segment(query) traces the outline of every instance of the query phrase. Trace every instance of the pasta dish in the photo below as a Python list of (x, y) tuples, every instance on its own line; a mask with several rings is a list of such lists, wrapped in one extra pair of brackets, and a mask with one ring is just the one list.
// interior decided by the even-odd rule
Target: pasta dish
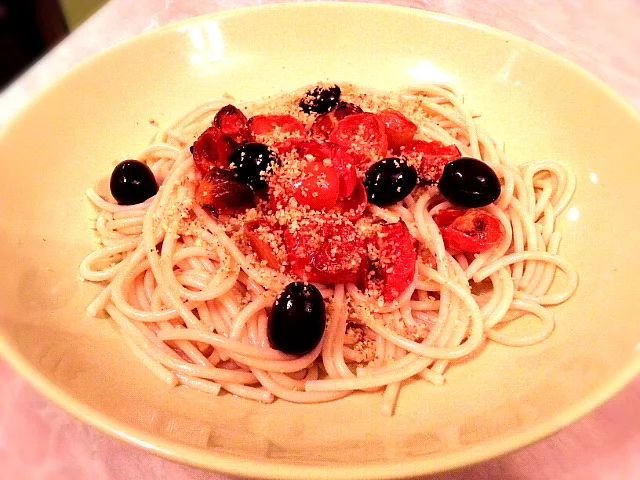
[[(254, 102), (234, 103), (228, 99), (202, 104), (165, 129), (160, 127), (151, 144), (134, 158), (121, 161), (111, 173), (110, 192), (86, 191), (96, 211), (97, 248), (80, 266), (81, 277), (104, 287), (87, 309), (89, 316), (109, 315), (133, 353), (157, 376), (171, 386), (184, 385), (210, 394), (227, 393), (267, 403), (279, 398), (300, 403), (332, 401), (358, 391), (381, 393), (383, 414), (392, 415), (402, 384), (416, 379), (443, 386), (450, 362), (462, 361), (490, 341), (517, 348), (542, 342), (555, 329), (551, 307), (567, 300), (578, 286), (577, 272), (558, 254), (561, 236), (556, 221), (570, 202), (576, 186), (575, 175), (559, 162), (545, 160), (513, 165), (452, 86), (422, 84), (419, 89), (387, 92), (324, 83)], [(537, 331), (516, 329), (523, 317), (536, 318)]]

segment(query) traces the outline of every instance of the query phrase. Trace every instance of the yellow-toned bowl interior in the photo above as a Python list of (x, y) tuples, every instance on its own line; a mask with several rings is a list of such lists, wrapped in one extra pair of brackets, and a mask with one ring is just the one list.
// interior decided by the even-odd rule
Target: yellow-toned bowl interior
[[(222, 471), (249, 476), (280, 477), (386, 478), (438, 471), (488, 458), (529, 443), (562, 427), (610, 397), (640, 370), (640, 330), (634, 293), (638, 290), (639, 254), (640, 121), (635, 113), (599, 82), (562, 59), (517, 38), (464, 21), (414, 10), (369, 5), (296, 4), (227, 12), (169, 26), (116, 47), (81, 65), (42, 94), (1, 135), (3, 189), (0, 193), (0, 255), (3, 271), (0, 323), (0, 349), (12, 365), (46, 395), (82, 419), (106, 431), (171, 458)], [(267, 406), (226, 395), (211, 397), (182, 388), (167, 388), (133, 358), (108, 320), (87, 319), (82, 312), (99, 288), (77, 280), (77, 266), (92, 247), (84, 190), (109, 174), (115, 161), (134, 155), (152, 138), (151, 118), (164, 125), (202, 101), (228, 94), (243, 101), (325, 80), (344, 81), (389, 90), (433, 81), (455, 83), (493, 135), (505, 141), (507, 155), (518, 162), (550, 157), (573, 166), (579, 181), (570, 219), (563, 218), (562, 254), (577, 267), (582, 281), (573, 299), (555, 309), (557, 327), (550, 340), (522, 349), (490, 345), (471, 361), (453, 365), (443, 388), (416, 381), (402, 389), (395, 417), (380, 417), (380, 394), (362, 393), (329, 404), (293, 405), (281, 400)]]

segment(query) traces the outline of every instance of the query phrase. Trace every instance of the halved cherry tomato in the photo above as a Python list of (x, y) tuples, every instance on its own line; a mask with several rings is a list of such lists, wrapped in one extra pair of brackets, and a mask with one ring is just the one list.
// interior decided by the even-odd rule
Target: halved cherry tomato
[(382, 235), (376, 238), (380, 253), (381, 273), (383, 281), (383, 297), (386, 303), (394, 300), (410, 285), (414, 278), (417, 255), (414, 245), (414, 240), (403, 220), (401, 220), (394, 224), (385, 224), (382, 228)]
[(322, 138), (327, 139), (338, 123), (341, 120), (347, 116), (363, 112), (362, 108), (354, 104), (341, 101), (335, 109), (326, 113), (318, 115), (311, 126), (311, 132), (312, 134)]
[(401, 147), (405, 145), (412, 140), (418, 129), (418, 127), (400, 112), (392, 109), (387, 109), (378, 113), (378, 117), (382, 120), (385, 125), (388, 142), (388, 148), (396, 153), (399, 153)]
[(309, 206), (312, 210), (327, 211), (335, 207), (339, 197), (341, 179), (337, 169), (320, 161), (310, 160), (300, 164), (301, 171), (296, 172), (293, 176), (284, 168), (270, 178), (269, 185), (269, 196), (271, 208), (275, 210), (288, 207), (291, 198), (295, 198), (298, 204)]
[(332, 111), (336, 119), (339, 121), (350, 115), (364, 113), (362, 108), (355, 104), (348, 102), (340, 101), (335, 109)]
[(226, 135), (217, 127), (211, 126), (202, 133), (194, 143), (191, 149), (193, 156), (195, 167), (203, 176), (214, 168), (225, 168), (228, 166), (227, 159), (230, 153), (236, 148), (237, 144), (235, 141)]
[(340, 178), (336, 169), (331, 166), (327, 166), (320, 162), (310, 162), (300, 177), (292, 182), (292, 192), (299, 204), (307, 205), (313, 210), (326, 211), (334, 207), (338, 199), (340, 184)]
[(278, 131), (281, 133), (294, 135), (297, 134), (302, 135), (305, 131), (304, 124), (291, 115), (255, 115), (248, 120), (248, 129), (251, 136), (254, 137), (258, 135), (271, 135)]
[[(281, 237), (282, 233), (274, 227), (271, 223), (264, 219), (260, 219), (247, 222), (244, 225), (244, 231), (248, 239), (253, 250), (255, 251), (259, 258), (266, 261), (269, 267), (279, 270), (282, 263), (278, 258), (276, 253), (269, 243), (265, 238), (269, 236), (274, 236)], [(279, 238), (280, 242), (283, 239)]]
[(349, 197), (339, 199), (335, 207), (343, 216), (352, 221), (354, 221), (362, 217), (368, 204), (366, 190), (364, 184), (357, 178), (354, 189)]
[(296, 150), (301, 141), (305, 141), (298, 137), (290, 137), (283, 140), (275, 142), (271, 147), (278, 155), (278, 156), (283, 157), (288, 154)]
[(220, 129), (223, 133), (238, 143), (248, 140), (247, 119), (243, 112), (233, 105), (229, 104), (221, 108), (216, 114), (213, 121), (213, 125)]
[(332, 111), (327, 113), (321, 114), (316, 117), (311, 126), (311, 134), (324, 139), (328, 139), (331, 133), (337, 125), (338, 121)]
[(437, 213), (433, 217), (441, 232), (446, 249), (451, 253), (481, 253), (500, 243), (505, 237), (505, 228), (497, 217), (482, 209), (470, 209), (466, 210), (448, 209)]
[(336, 220), (329, 217), (323, 217), (319, 221), (309, 220), (294, 231), (290, 229), (284, 231), (284, 238), (291, 272), (306, 281), (325, 283), (359, 283), (363, 281), (367, 271), (366, 245), (352, 222), (344, 220)]
[(441, 176), (446, 163), (461, 156), (459, 149), (454, 145), (445, 145), (438, 141), (412, 140), (401, 147), (401, 155), (411, 163), (415, 165), (420, 178), (427, 183), (437, 183)]
[(236, 180), (235, 175), (229, 170), (213, 167), (200, 181), (196, 190), (194, 200), (203, 208), (217, 214), (234, 214), (242, 212), (254, 204), (254, 193), (247, 185)]
[(334, 143), (348, 148), (358, 156), (362, 156), (362, 162), (374, 159), (378, 159), (386, 155), (388, 145), (385, 125), (379, 117), (372, 113), (361, 113), (347, 116), (339, 122), (330, 135), (329, 140)]
[(356, 160), (351, 156), (346, 148), (329, 142), (321, 142), (314, 140), (307, 140), (299, 143), (297, 147), (299, 156), (308, 160), (309, 156), (318, 161), (330, 160), (332, 167), (336, 169), (340, 176), (340, 183), (339, 198), (341, 199), (350, 196), (356, 184), (357, 178), (357, 172), (355, 166)]

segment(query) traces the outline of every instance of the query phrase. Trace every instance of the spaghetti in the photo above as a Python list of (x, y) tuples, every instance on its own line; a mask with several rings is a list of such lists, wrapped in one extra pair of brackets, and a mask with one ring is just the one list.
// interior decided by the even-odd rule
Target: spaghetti
[[(371, 113), (393, 108), (419, 127), (414, 138), (455, 146), (461, 155), (482, 159), (500, 178), (501, 194), (496, 201), (480, 209), (499, 220), (503, 234), (502, 240), (480, 253), (458, 252), (447, 246), (437, 216), (455, 207), (432, 185), (420, 185), (401, 201), (384, 208), (370, 204), (356, 223), (376, 238), (378, 225), (404, 223), (418, 252), (409, 284), (390, 301), (382, 296), (374, 281), (366, 288), (356, 282), (316, 284), (327, 305), (327, 324), (322, 340), (308, 353), (293, 355), (274, 349), (269, 340), (268, 321), (274, 300), (288, 283), (299, 279), (288, 266), (287, 255), (278, 257), (282, 267), (273, 269), (248, 243), (244, 226), (272, 208), (266, 201), (237, 215), (213, 215), (193, 199), (200, 177), (190, 148), (224, 104), (216, 102), (201, 105), (164, 130), (136, 157), (150, 167), (160, 187), (156, 196), (136, 205), (121, 205), (89, 188), (86, 194), (98, 213), (94, 223), (100, 246), (81, 263), (80, 274), (86, 281), (99, 282), (105, 287), (86, 310), (93, 317), (104, 311), (112, 318), (131, 351), (158, 377), (172, 386), (181, 385), (216, 395), (221, 389), (235, 395), (267, 403), (279, 398), (298, 403), (332, 401), (356, 391), (382, 391), (383, 413), (392, 415), (402, 383), (414, 377), (442, 386), (449, 362), (469, 355), (488, 341), (511, 346), (533, 345), (549, 337), (555, 325), (550, 307), (568, 299), (577, 287), (578, 275), (569, 263), (558, 255), (561, 234), (556, 230), (557, 217), (567, 208), (577, 184), (572, 172), (559, 163), (544, 160), (512, 166), (456, 92), (448, 86), (432, 85), (393, 94), (342, 86), (342, 99)], [(290, 114), (308, 126), (314, 116), (297, 108), (302, 92), (295, 92), (258, 102), (239, 105), (248, 114)], [(506, 334), (500, 327), (526, 315), (539, 318), (539, 331), (521, 335)], [(262, 139), (271, 146), (288, 137)], [(558, 269), (564, 273), (564, 281), (555, 281)]]

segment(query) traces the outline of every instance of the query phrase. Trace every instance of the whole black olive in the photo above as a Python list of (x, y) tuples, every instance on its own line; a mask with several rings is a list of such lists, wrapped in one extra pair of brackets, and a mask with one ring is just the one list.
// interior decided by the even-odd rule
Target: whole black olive
[(114, 169), (110, 178), (110, 189), (113, 196), (119, 205), (132, 205), (141, 203), (156, 194), (158, 190), (158, 184), (151, 170), (145, 163), (135, 160), (129, 160), (121, 161)]
[(372, 165), (366, 172), (365, 177), (364, 184), (369, 202), (378, 206), (386, 206), (400, 201), (410, 194), (417, 183), (418, 176), (415, 168), (402, 159), (396, 158), (386, 158)]
[(229, 154), (228, 159), (230, 167), (236, 174), (239, 181), (247, 184), (255, 190), (259, 190), (268, 186), (264, 176), (272, 170), (273, 166), (279, 162), (277, 155), (266, 145), (261, 143), (248, 143), (240, 146), (235, 149)]
[(285, 353), (299, 355), (307, 353), (317, 346), (321, 340), (324, 333), (326, 322), (325, 304), (320, 291), (313, 285), (301, 282), (294, 282), (287, 285), (275, 301), (268, 319), (268, 337), (271, 344), (274, 348)]
[(337, 85), (328, 88), (316, 87), (313, 91), (308, 91), (299, 104), (300, 108), (306, 113), (325, 113), (333, 109), (338, 105), (341, 93), (341, 88)]
[(438, 183), (438, 188), (441, 194), (452, 203), (465, 207), (472, 208), (486, 206), (498, 199), (501, 192), (501, 185), (495, 172), (483, 161), (467, 157), (463, 157), (446, 163), (443, 173)]

